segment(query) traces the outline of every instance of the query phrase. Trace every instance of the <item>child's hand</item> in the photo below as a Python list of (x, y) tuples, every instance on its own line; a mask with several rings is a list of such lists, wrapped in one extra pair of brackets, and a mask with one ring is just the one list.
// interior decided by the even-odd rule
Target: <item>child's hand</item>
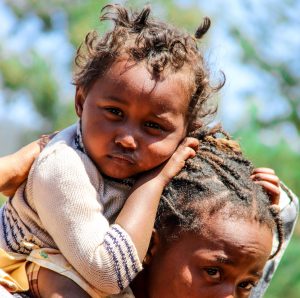
[(157, 169), (158, 173), (157, 177), (162, 180), (165, 185), (167, 185), (173, 177), (177, 175), (184, 166), (187, 159), (190, 158), (194, 157), (196, 154), (197, 149), (199, 145), (199, 140), (195, 138), (191, 137), (186, 137), (180, 144), (176, 150), (170, 158), (161, 166)]
[(280, 180), (276, 175), (273, 169), (267, 168), (255, 168), (251, 176), (251, 179), (256, 183), (260, 185), (266, 190), (270, 197), (271, 203), (274, 204), (278, 205), (279, 204), (280, 192)]

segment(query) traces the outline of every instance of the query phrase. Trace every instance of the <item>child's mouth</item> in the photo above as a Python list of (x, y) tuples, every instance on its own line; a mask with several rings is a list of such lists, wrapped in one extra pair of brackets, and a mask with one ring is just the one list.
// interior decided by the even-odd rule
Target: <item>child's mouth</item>
[(134, 158), (133, 159), (132, 155), (126, 154), (121, 154), (115, 153), (117, 154), (113, 154), (109, 155), (109, 158), (118, 161), (118, 163), (135, 164), (136, 162)]

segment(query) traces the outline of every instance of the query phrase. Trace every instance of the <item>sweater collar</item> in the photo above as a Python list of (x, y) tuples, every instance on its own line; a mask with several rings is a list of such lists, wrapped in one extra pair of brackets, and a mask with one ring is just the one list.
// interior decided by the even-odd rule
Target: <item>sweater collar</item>
[(80, 119), (77, 123), (77, 129), (75, 137), (75, 145), (76, 149), (86, 154), (87, 154), (87, 153), (84, 146), (82, 138), (82, 131), (81, 127), (81, 123)]

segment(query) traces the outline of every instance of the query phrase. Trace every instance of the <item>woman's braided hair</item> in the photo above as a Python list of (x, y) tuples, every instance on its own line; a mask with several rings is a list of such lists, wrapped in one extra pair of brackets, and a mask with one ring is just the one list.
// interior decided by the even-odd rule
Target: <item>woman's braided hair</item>
[(87, 34), (85, 41), (79, 48), (75, 59), (76, 69), (74, 80), (75, 85), (82, 88), (84, 92), (87, 92), (93, 83), (119, 58), (125, 54), (134, 62), (145, 62), (147, 68), (154, 79), (161, 80), (170, 73), (181, 71), (186, 73), (186, 79), (185, 83), (189, 94), (189, 108), (186, 116), (188, 120), (188, 133), (192, 133), (215, 115), (217, 108), (217, 103), (213, 100), (208, 100), (224, 85), (225, 79), (224, 74), (218, 86), (213, 87), (210, 81), (209, 71), (205, 63), (204, 58), (197, 45), (197, 39), (201, 39), (208, 30), (210, 26), (210, 20), (206, 18), (196, 31), (195, 37), (174, 27), (169, 24), (156, 20), (149, 16), (151, 11), (150, 7), (146, 6), (139, 12), (129, 12), (129, 10), (119, 5), (107, 5), (101, 11), (105, 11), (99, 20), (111, 20), (115, 23), (113, 29), (101, 37), (94, 31)]
[[(163, 193), (159, 207), (155, 225), (156, 229), (168, 239), (176, 238), (182, 231), (204, 231), (207, 219), (217, 213), (221, 213), (227, 218), (241, 218), (247, 220), (253, 220), (270, 228), (273, 232), (277, 228), (278, 241), (279, 243), (275, 252), (273, 252), (272, 257), (276, 255), (281, 247), (283, 239), (283, 229), (278, 208), (270, 203), (269, 197), (261, 187), (253, 182), (250, 177), (253, 170), (253, 166), (242, 154), (238, 143), (232, 140), (229, 136), (219, 125), (208, 131), (203, 130), (197, 136), (200, 141), (200, 146), (196, 156), (192, 159), (189, 159), (180, 174), (174, 177)], [(221, 133), (223, 137), (216, 137)]]

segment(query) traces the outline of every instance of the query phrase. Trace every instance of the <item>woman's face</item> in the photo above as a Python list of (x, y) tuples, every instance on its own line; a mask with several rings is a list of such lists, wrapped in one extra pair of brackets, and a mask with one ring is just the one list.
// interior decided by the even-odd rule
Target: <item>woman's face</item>
[(264, 266), (268, 259), (271, 253), (272, 243), (272, 234), (269, 228), (263, 225), (253, 222), (237, 219), (224, 219), (221, 215), (216, 215), (208, 220), (208, 226), (204, 235), (186, 232), (181, 234), (180, 238), (174, 242), (164, 245), (160, 243), (148, 269), (147, 279), (148, 293), (148, 298), (227, 298), (231, 297), (240, 298), (249, 297), (251, 290), (258, 282), (262, 274)]

